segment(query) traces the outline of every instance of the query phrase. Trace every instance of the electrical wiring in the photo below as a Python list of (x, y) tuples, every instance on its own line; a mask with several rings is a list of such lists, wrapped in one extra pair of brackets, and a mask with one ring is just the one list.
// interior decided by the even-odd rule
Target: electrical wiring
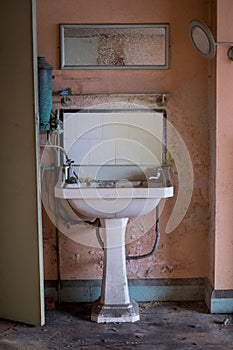
[[(157, 250), (160, 238), (160, 228), (158, 214), (158, 205), (156, 208), (156, 216), (155, 231), (156, 235), (153, 246), (150, 252), (140, 255), (126, 255), (126, 260), (137, 260), (146, 258), (152, 256), (155, 252)], [(96, 232), (97, 239), (103, 250), (104, 248), (104, 243), (100, 235), (99, 228)]]

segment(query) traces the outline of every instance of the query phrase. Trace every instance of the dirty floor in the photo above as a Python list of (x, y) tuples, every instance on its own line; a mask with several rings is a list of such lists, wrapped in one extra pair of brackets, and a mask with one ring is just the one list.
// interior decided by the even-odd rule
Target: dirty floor
[(116, 323), (106, 324), (97, 324), (90, 321), (91, 304), (82, 303), (80, 304), (64, 304), (60, 305), (53, 310), (46, 310), (46, 325), (42, 327), (36, 327), (8, 321), (0, 319), (0, 350), (22, 350), (73, 349), (77, 350), (82, 349), (94, 350), (103, 349), (120, 349), (124, 350), (135, 349), (152, 350), (150, 349), (163, 350), (185, 350), (200, 349), (207, 350), (211, 349), (216, 350), (222, 350), (233, 349), (233, 320), (232, 315), (213, 315), (209, 314), (204, 304), (199, 302), (181, 303), (140, 303), (140, 312), (141, 320), (134, 323), (120, 324)]

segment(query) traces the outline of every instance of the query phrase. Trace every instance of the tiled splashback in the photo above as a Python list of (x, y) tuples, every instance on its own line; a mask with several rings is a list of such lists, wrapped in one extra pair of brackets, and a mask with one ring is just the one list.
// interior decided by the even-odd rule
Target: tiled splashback
[(164, 111), (144, 109), (136, 109), (104, 110), (91, 109), (87, 110), (62, 110), (63, 120), (63, 145), (70, 158), (77, 164), (117, 164), (136, 164), (140, 165), (147, 164), (151, 164), (158, 165), (162, 163), (162, 152), (164, 148), (162, 144), (164, 139), (164, 130), (166, 121)]

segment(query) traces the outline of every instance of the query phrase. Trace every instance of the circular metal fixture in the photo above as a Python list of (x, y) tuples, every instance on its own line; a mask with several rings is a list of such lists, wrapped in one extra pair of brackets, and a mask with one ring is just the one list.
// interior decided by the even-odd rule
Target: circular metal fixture
[(206, 25), (200, 21), (196, 20), (192, 20), (189, 25), (189, 36), (191, 41), (194, 48), (201, 56), (205, 58), (210, 59), (214, 58), (216, 51), (216, 44), (213, 36), (207, 25)]
[[(194, 48), (201, 56), (205, 58), (210, 59), (214, 58), (216, 51), (216, 46), (219, 45), (233, 45), (233, 42), (215, 42), (214, 38), (210, 30), (206, 24), (198, 20), (192, 20), (189, 25), (189, 36), (191, 41)], [(233, 47), (231, 47), (228, 51), (228, 58), (233, 61)]]
[(228, 57), (232, 62), (233, 60), (233, 47), (231, 47), (232, 48), (229, 48), (228, 52), (227, 55), (228, 53)]

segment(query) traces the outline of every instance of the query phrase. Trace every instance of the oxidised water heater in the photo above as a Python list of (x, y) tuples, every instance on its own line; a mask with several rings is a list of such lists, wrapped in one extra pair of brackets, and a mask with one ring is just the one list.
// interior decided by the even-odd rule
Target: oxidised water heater
[(53, 66), (48, 63), (45, 58), (46, 57), (38, 57), (38, 79), (39, 101), (39, 114), (40, 126), (40, 130), (44, 130), (49, 131), (51, 128), (50, 121), (52, 113), (52, 74)]

